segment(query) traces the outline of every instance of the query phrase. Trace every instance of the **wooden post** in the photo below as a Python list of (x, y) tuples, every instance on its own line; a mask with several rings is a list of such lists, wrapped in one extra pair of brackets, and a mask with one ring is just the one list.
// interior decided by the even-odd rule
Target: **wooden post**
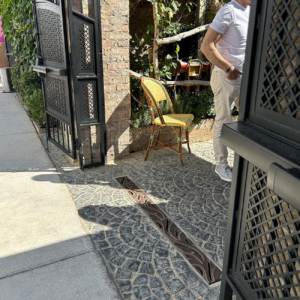
[[(207, 0), (198, 0), (197, 5), (197, 12), (196, 23), (197, 27), (198, 27), (205, 24), (206, 13), (207, 7)], [(203, 55), (201, 51), (200, 50), (203, 40), (203, 37), (199, 37), (198, 42), (198, 59), (203, 60)]]
[[(152, 48), (148, 48), (148, 57), (149, 63), (150, 65), (152, 61), (153, 63), (153, 50)], [(150, 77), (153, 78), (154, 78), (154, 71), (151, 71), (150, 73)]]
[(157, 18), (156, 20), (156, 15), (158, 12), (158, 7), (156, 2), (154, 2), (153, 5), (153, 9), (154, 27), (154, 38), (153, 57), (153, 61), (154, 73), (154, 77), (159, 80), (159, 76), (157, 76), (157, 72), (159, 68), (158, 57), (158, 45), (157, 40), (159, 36)]

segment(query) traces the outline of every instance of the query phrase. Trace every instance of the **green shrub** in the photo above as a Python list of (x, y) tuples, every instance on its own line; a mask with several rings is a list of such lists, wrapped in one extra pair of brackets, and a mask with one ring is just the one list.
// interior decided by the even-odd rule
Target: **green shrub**
[(29, 115), (34, 121), (38, 123), (42, 126), (44, 126), (45, 122), (45, 115), (43, 99), (43, 95), (42, 90), (38, 89), (39, 90), (34, 90), (33, 93), (24, 97), (23, 100), (25, 104), (29, 109)]
[(139, 111), (139, 110), (134, 111), (136, 112), (132, 112), (131, 119), (131, 127), (135, 128), (144, 127), (148, 126), (152, 124), (152, 120), (150, 111), (148, 108), (144, 108)]
[[(131, 127), (135, 128), (144, 127), (148, 126), (152, 124), (152, 119), (151, 114), (149, 109), (144, 106), (143, 107), (137, 108), (132, 112), (131, 117)], [(159, 103), (160, 109), (163, 115), (171, 113), (170, 112), (170, 107), (169, 102), (165, 101), (163, 101)], [(157, 114), (154, 109), (154, 118), (158, 117), (158, 114)]]
[(16, 62), (20, 67), (21, 71), (27, 70), (31, 68), (35, 63), (37, 55), (36, 44), (36, 38), (34, 26), (33, 15), (32, 2), (27, 0), (0, 0), (0, 13), (2, 21), (2, 29), (5, 36), (9, 41), (13, 48), (13, 52), (16, 58)]
[(214, 111), (214, 107), (213, 94), (211, 89), (206, 89), (197, 94), (187, 94), (183, 92), (177, 96), (177, 98), (172, 99), (173, 106), (176, 114), (193, 114), (194, 118), (193, 123), (198, 125), (202, 119), (212, 117), (215, 115)]
[(14, 90), (21, 96), (21, 100), (29, 109), (28, 113), (31, 118), (42, 126), (46, 125), (45, 124), (45, 112), (44, 108), (42, 88), (40, 80), (35, 71), (22, 71), (18, 64), (12, 67), (12, 82)]
[(0, 0), (0, 14), (2, 18), (2, 27), (4, 34), (9, 41), (13, 48), (13, 52), (16, 58), (16, 64), (11, 68), (13, 89), (20, 95), (22, 101), (29, 109), (28, 113), (33, 120), (41, 125), (45, 125), (45, 113), (44, 108), (41, 82), (36, 73), (32, 69), (33, 65), (35, 64), (37, 55), (36, 40), (33, 17), (32, 6), (31, 1), (25, 0)]

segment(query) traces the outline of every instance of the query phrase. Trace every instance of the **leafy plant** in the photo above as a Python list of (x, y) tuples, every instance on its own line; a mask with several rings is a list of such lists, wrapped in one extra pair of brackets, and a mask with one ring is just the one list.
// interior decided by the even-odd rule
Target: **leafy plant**
[(32, 71), (32, 67), (35, 63), (37, 55), (35, 30), (34, 26), (32, 6), (31, 1), (23, 0), (0, 0), (0, 14), (2, 18), (2, 28), (5, 36), (9, 41), (13, 48), (13, 52), (16, 59), (16, 64), (11, 68), (12, 74), (12, 82), (14, 90), (21, 96), (21, 100), (29, 109), (28, 113), (32, 119), (43, 126), (45, 123), (45, 116), (42, 91), (41, 82), (36, 73)]
[(20, 65), (15, 65), (11, 68), (12, 74), (12, 82), (14, 90), (18, 93), (21, 97), (22, 102), (28, 107), (29, 111), (28, 110), (29, 115), (34, 121), (38, 123), (43, 127), (45, 123), (45, 115), (42, 90), (40, 80), (35, 72), (31, 70), (29, 71), (21, 71)]
[(205, 118), (214, 116), (214, 107), (213, 94), (210, 88), (209, 90), (204, 90), (199, 93), (201, 94), (190, 94), (182, 93), (177, 96), (177, 98), (172, 99), (174, 109), (176, 114), (193, 114), (194, 118), (193, 123), (195, 124), (199, 124), (201, 120)]
[(132, 113), (131, 120), (131, 127), (136, 128), (144, 127), (147, 126), (151, 125), (152, 121), (150, 110), (148, 108), (144, 108), (146, 109), (142, 109), (139, 113), (139, 111)]
[(148, 2), (157, 3), (158, 8), (158, 12), (156, 16), (156, 19), (158, 23), (158, 28), (160, 37), (166, 37), (178, 34), (183, 25), (180, 21), (181, 21), (183, 17), (187, 15), (187, 13), (192, 11), (192, 8), (196, 6), (196, 1), (192, 0), (187, 1), (183, 6), (179, 1), (173, 0), (148, 0)]
[(13, 52), (16, 59), (16, 63), (20, 65), (21, 71), (27, 70), (31, 68), (34, 64), (37, 56), (36, 45), (36, 39), (33, 18), (32, 4), (31, 1), (23, 0), (2, 0), (0, 3), (0, 13), (2, 20), (2, 29), (5, 36), (9, 41), (13, 48)]
[(42, 90), (33, 90), (32, 94), (28, 95), (26, 95), (23, 99), (24, 102), (29, 109), (29, 115), (34, 121), (38, 123), (42, 126), (44, 126), (45, 122), (45, 116), (43, 99), (43, 95)]

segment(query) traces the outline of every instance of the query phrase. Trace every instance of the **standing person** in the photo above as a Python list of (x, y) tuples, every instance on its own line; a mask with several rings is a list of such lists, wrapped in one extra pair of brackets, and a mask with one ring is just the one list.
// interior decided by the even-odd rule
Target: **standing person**
[(214, 125), (214, 130), (213, 143), (215, 159), (216, 164), (215, 171), (223, 180), (231, 182), (232, 178), (232, 173), (227, 161), (228, 155), (227, 147), (220, 142), (222, 124), (232, 121), (232, 111), (234, 107), (238, 105), (243, 67), (245, 56), (250, 10), (250, 0), (233, 0), (219, 10), (205, 36), (201, 48), (201, 50), (210, 62), (215, 66), (211, 78), (211, 85), (214, 96), (214, 100), (216, 113), (216, 117)]

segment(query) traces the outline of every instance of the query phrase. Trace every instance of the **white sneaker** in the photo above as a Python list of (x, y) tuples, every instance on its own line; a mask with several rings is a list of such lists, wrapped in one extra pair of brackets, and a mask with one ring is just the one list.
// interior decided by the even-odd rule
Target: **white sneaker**
[(229, 165), (216, 165), (215, 169), (215, 173), (223, 180), (229, 182), (233, 181), (232, 180), (232, 173), (230, 168)]

